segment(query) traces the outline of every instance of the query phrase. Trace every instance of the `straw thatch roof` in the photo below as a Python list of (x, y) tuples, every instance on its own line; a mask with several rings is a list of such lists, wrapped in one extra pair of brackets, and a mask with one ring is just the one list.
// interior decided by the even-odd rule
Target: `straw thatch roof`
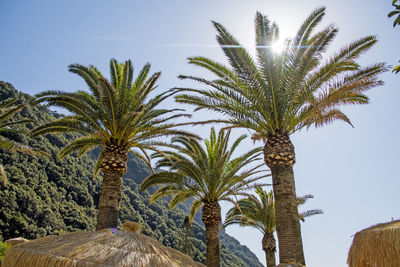
[(368, 228), (356, 233), (351, 247), (349, 253), (347, 262), (350, 267), (396, 267), (400, 266), (400, 219), (392, 222), (379, 224)]
[(166, 267), (194, 266), (197, 267), (205, 266), (200, 263), (195, 262), (188, 256), (174, 249), (166, 247), (157, 241), (142, 234), (123, 230), (111, 231), (107, 229), (95, 232), (80, 232), (68, 233), (57, 236), (48, 236), (15, 246), (8, 249), (2, 265), (4, 267), (44, 267), (61, 267), (72, 266), (76, 267), (113, 266), (124, 267), (128, 266), (141, 267)]
[(16, 237), (18, 238), (9, 239), (4, 242), (6, 245), (10, 246), (14, 246), (21, 243), (29, 242), (29, 240), (22, 237)]

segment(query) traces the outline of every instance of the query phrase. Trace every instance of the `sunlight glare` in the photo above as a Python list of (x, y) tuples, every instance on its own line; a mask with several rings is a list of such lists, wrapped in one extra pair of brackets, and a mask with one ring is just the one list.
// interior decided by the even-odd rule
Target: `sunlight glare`
[(278, 54), (282, 52), (284, 49), (284, 43), (281, 41), (277, 41), (273, 43), (271, 47), (273, 51), (274, 52)]

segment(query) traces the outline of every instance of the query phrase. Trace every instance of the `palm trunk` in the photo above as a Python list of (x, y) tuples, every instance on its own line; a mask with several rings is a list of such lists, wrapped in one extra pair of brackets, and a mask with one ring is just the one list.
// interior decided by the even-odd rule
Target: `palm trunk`
[(219, 225), (221, 222), (221, 209), (218, 202), (206, 202), (203, 204), (202, 217), (203, 221), (206, 227), (206, 261), (207, 267), (220, 267), (220, 246)]
[(103, 174), (104, 176), (101, 188), (101, 191), (98, 208), (99, 210), (97, 222), (96, 230), (100, 230), (106, 228), (112, 228), (117, 227), (119, 208), (121, 198), (122, 182), (122, 176), (123, 174), (119, 171), (104, 171)]
[(264, 158), (266, 163), (271, 170), (273, 184), (273, 188), (275, 200), (276, 228), (279, 244), (279, 256), (281, 264), (298, 264), (305, 265), (301, 233), (297, 205), (293, 167), (295, 160), (294, 148), (288, 135), (277, 132), (275, 135), (269, 137), (264, 148)]
[(100, 230), (106, 228), (112, 228), (117, 227), (122, 187), (122, 176), (126, 173), (127, 153), (123, 146), (108, 145), (104, 150), (102, 154), (103, 159), (101, 167), (103, 174), (103, 179), (99, 201), (98, 210), (99, 208), (96, 230)]
[(265, 253), (266, 257), (266, 259), (267, 267), (276, 267), (276, 261), (275, 257), (276, 247), (276, 242), (273, 233), (265, 233), (262, 240), (262, 247)]
[(266, 259), (266, 261), (267, 267), (276, 267), (276, 265), (275, 252), (269, 251), (265, 251)]

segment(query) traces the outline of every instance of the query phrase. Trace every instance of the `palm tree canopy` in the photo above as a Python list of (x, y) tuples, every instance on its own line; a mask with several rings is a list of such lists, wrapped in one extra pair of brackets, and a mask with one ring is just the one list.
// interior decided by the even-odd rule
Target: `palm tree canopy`
[(271, 47), (279, 38), (279, 28), (276, 23), (271, 23), (267, 17), (257, 12), (255, 20), (256, 40), (256, 61), (220, 23), (213, 22), (218, 33), (217, 40), (230, 63), (230, 67), (204, 57), (189, 57), (189, 63), (207, 69), (213, 73), (217, 78), (213, 80), (209, 80), (198, 77), (181, 75), (180, 78), (193, 80), (212, 88), (202, 89), (179, 88), (189, 92), (175, 96), (178, 102), (192, 104), (197, 106), (196, 110), (209, 109), (227, 115), (228, 119), (203, 121), (197, 123), (220, 122), (228, 123), (233, 127), (241, 127), (255, 130), (257, 138), (265, 139), (279, 131), (285, 134), (291, 134), (305, 127), (314, 126), (318, 127), (338, 119), (351, 124), (349, 118), (340, 110), (338, 106), (349, 104), (367, 104), (369, 99), (364, 93), (369, 89), (384, 83), (376, 77), (387, 69), (384, 63), (379, 63), (364, 67), (360, 66), (356, 61), (359, 56), (373, 46), (377, 41), (375, 36), (368, 36), (355, 41), (346, 46), (328, 58), (326, 52), (338, 31), (337, 27), (330, 25), (315, 33), (315, 29), (325, 14), (325, 8), (320, 8), (313, 11), (300, 27), (294, 38), (285, 41), (283, 52), (275, 53)]
[[(73, 93), (58, 91), (46, 91), (36, 95), (35, 103), (46, 102), (51, 105), (67, 109), (71, 114), (38, 127), (32, 131), (33, 136), (50, 133), (63, 132), (80, 132), (83, 136), (66, 145), (59, 153), (59, 157), (63, 158), (70, 153), (77, 152), (79, 156), (98, 146), (116, 145), (125, 149), (136, 148), (130, 152), (149, 162), (146, 150), (153, 150), (158, 151), (157, 146), (169, 146), (166, 142), (160, 141), (160, 137), (177, 134), (193, 136), (193, 134), (174, 129), (175, 124), (169, 121), (174, 118), (188, 115), (180, 112), (175, 114), (182, 109), (164, 109), (158, 107), (161, 102), (176, 93), (176, 89), (168, 90), (152, 98), (148, 96), (157, 88), (156, 82), (162, 73), (158, 72), (150, 75), (150, 63), (145, 65), (134, 80), (132, 63), (129, 59), (123, 63), (119, 63), (114, 59), (110, 59), (110, 73), (111, 79), (107, 80), (96, 67), (91, 65), (87, 67), (79, 64), (73, 64), (69, 66), (69, 71), (78, 75), (85, 80), (90, 92), (80, 91)], [(100, 156), (95, 173), (97, 174), (102, 160)]]
[[(261, 186), (256, 186), (255, 193), (256, 191), (257, 196), (251, 195), (246, 198), (241, 199), (227, 212), (226, 219), (224, 223), (224, 227), (235, 224), (242, 226), (250, 226), (256, 228), (264, 234), (271, 234), (275, 232), (276, 228), (275, 206), (273, 194), (273, 191), (268, 192), (263, 190)], [(307, 217), (324, 213), (319, 209), (314, 209), (299, 213), (299, 218), (302, 222), (306, 216)], [(309, 199), (315, 197), (311, 194), (300, 197), (297, 198), (297, 205), (302, 205)]]
[(273, 198), (273, 192), (271, 191), (268, 193), (259, 186), (257, 186), (255, 191), (258, 196), (258, 199), (256, 196), (252, 195), (247, 198), (241, 199), (236, 203), (236, 205), (227, 212), (226, 219), (224, 223), (224, 227), (235, 224), (239, 224), (241, 226), (251, 226), (259, 230), (264, 234), (269, 233), (275, 233), (275, 226), (276, 222), (275, 217), (275, 206)]
[(233, 154), (236, 149), (242, 140), (246, 138), (245, 134), (236, 139), (230, 147), (228, 145), (230, 131), (219, 130), (218, 136), (212, 127), (210, 138), (204, 141), (205, 148), (195, 138), (179, 137), (173, 138), (173, 142), (179, 146), (178, 152), (172, 151), (168, 151), (162, 154), (158, 153), (153, 157), (160, 159), (157, 163), (157, 168), (168, 167), (169, 171), (162, 171), (152, 174), (143, 181), (141, 185), (142, 190), (155, 185), (161, 185), (158, 189), (151, 197), (152, 202), (163, 196), (172, 195), (173, 197), (170, 203), (170, 208), (175, 207), (179, 202), (183, 202), (190, 198), (194, 199), (191, 205), (190, 222), (203, 203), (219, 202), (220, 200), (224, 200), (234, 202), (232, 197), (247, 195), (246, 191), (254, 187), (254, 183), (260, 179), (266, 177), (265, 170), (259, 170), (262, 165), (257, 165), (244, 169), (249, 164), (256, 162), (261, 154), (262, 148), (256, 148), (240, 156), (233, 158)]

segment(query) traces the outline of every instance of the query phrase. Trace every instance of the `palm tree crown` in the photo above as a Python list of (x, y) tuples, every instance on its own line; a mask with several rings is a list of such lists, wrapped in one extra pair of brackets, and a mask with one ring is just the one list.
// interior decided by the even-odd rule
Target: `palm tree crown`
[(229, 149), (228, 144), (230, 131), (220, 130), (217, 136), (212, 127), (210, 138), (204, 141), (205, 149), (196, 139), (184, 137), (173, 138), (173, 142), (179, 147), (178, 152), (170, 151), (154, 156), (161, 159), (157, 162), (157, 167), (167, 167), (169, 171), (162, 171), (152, 174), (143, 181), (141, 185), (142, 190), (155, 185), (161, 185), (151, 197), (151, 201), (169, 195), (173, 196), (170, 203), (170, 209), (180, 203), (192, 198), (189, 220), (192, 221), (195, 214), (202, 206), (202, 219), (206, 227), (206, 254), (208, 267), (220, 267), (219, 226), (221, 222), (221, 209), (218, 201), (222, 200), (234, 202), (234, 197), (248, 195), (247, 190), (251, 189), (256, 181), (267, 176), (258, 168), (262, 165), (256, 165), (243, 170), (248, 165), (258, 160), (263, 148), (256, 148), (233, 159), (233, 154), (235, 150), (246, 135), (240, 136)]
[[(263, 234), (275, 232), (276, 225), (275, 212), (275, 205), (273, 195), (273, 191), (266, 192), (261, 186), (256, 186), (255, 191), (258, 197), (251, 195), (246, 198), (241, 199), (227, 212), (226, 219), (224, 223), (224, 227), (235, 224), (239, 224), (241, 226), (250, 226), (256, 228)], [(299, 220), (304, 221), (306, 217), (324, 213), (319, 209), (312, 209), (299, 213)], [(298, 205), (302, 205), (309, 199), (315, 197), (312, 195), (306, 195), (298, 198)]]
[(162, 171), (152, 174), (143, 181), (140, 188), (144, 190), (151, 186), (158, 185), (162, 185), (151, 197), (151, 203), (163, 196), (174, 195), (170, 203), (170, 208), (174, 208), (178, 203), (193, 198), (194, 200), (191, 205), (190, 218), (191, 222), (194, 216), (202, 205), (206, 203), (218, 202), (222, 200), (234, 202), (233, 196), (249, 195), (245, 192), (253, 187), (252, 183), (266, 176), (259, 168), (262, 165), (257, 165), (243, 171), (240, 171), (249, 164), (258, 160), (263, 148), (256, 148), (236, 158), (231, 158), (234, 152), (242, 140), (246, 139), (246, 135), (240, 136), (232, 145), (229, 150), (228, 144), (230, 132), (221, 130), (217, 135), (212, 127), (210, 138), (204, 141), (205, 147), (204, 149), (199, 141), (193, 138), (181, 137), (176, 137), (171, 140), (179, 147), (178, 152), (170, 151), (156, 154), (153, 158), (162, 158), (156, 163), (156, 168), (168, 167), (169, 171)]
[(224, 227), (235, 224), (239, 224), (241, 226), (251, 226), (257, 229), (264, 234), (269, 233), (274, 233), (276, 220), (275, 219), (275, 206), (273, 198), (273, 193), (271, 190), (269, 193), (264, 190), (258, 185), (255, 190), (258, 197), (251, 195), (249, 197), (241, 199), (227, 212), (226, 219), (224, 223)]
[(257, 13), (255, 21), (256, 29), (256, 41), (257, 63), (240, 44), (221, 24), (213, 22), (218, 34), (217, 39), (229, 61), (231, 68), (207, 58), (203, 57), (195, 57), (189, 58), (189, 63), (208, 69), (218, 77), (214, 80), (208, 80), (198, 77), (181, 75), (180, 78), (194, 80), (209, 86), (213, 89), (183, 89), (201, 95), (183, 94), (176, 96), (177, 102), (188, 103), (197, 106), (197, 110), (205, 108), (226, 114), (230, 119), (217, 121), (225, 122), (237, 127), (253, 129), (258, 137), (266, 139), (278, 131), (289, 135), (305, 127), (314, 126), (318, 127), (337, 119), (344, 121), (351, 124), (349, 118), (339, 110), (339, 106), (346, 104), (368, 104), (368, 97), (363, 93), (368, 89), (383, 84), (376, 76), (385, 71), (387, 67), (382, 63), (375, 64), (362, 68), (355, 60), (376, 42), (376, 36), (368, 36), (360, 39), (346, 46), (327, 60), (325, 53), (338, 32), (337, 28), (331, 25), (316, 33), (312, 33), (325, 14), (325, 8), (321, 8), (314, 11), (302, 25), (293, 39), (286, 40), (283, 52), (278, 54), (273, 51), (272, 46), (279, 38), (279, 29), (276, 23), (271, 24), (267, 17)]
[[(167, 98), (176, 93), (176, 90), (169, 90), (150, 99), (148, 95), (157, 88), (155, 84), (162, 72), (153, 73), (149, 78), (150, 64), (146, 63), (134, 81), (133, 76), (133, 67), (130, 59), (122, 64), (111, 58), (110, 63), (111, 81), (107, 80), (93, 64), (88, 67), (77, 64), (69, 65), (69, 71), (77, 74), (85, 80), (91, 92), (79, 91), (72, 93), (57, 91), (46, 91), (36, 95), (36, 103), (46, 102), (50, 105), (61, 107), (66, 109), (72, 114), (37, 127), (33, 132), (33, 136), (56, 132), (77, 132), (82, 133), (82, 137), (75, 140), (63, 147), (59, 154), (60, 159), (71, 153), (76, 152), (81, 155), (96, 147), (106, 147), (112, 145), (127, 150), (133, 148), (132, 153), (149, 163), (149, 158), (145, 150), (153, 150), (158, 151), (157, 146), (170, 146), (166, 143), (157, 139), (166, 135), (183, 134), (192, 135), (186, 132), (172, 129), (176, 124), (167, 121), (180, 116), (187, 116), (187, 114), (169, 114), (182, 109), (159, 109), (158, 105)], [(103, 157), (99, 157), (95, 174), (97, 174), (103, 161)]]
[[(273, 195), (273, 191), (267, 192), (260, 186), (256, 186), (255, 193), (256, 191), (257, 196), (251, 195), (246, 198), (241, 199), (227, 212), (224, 224), (224, 227), (231, 225), (237, 224), (243, 227), (248, 226), (256, 228), (263, 234), (262, 247), (265, 252), (267, 265), (269, 267), (273, 267), (276, 263), (275, 259), (276, 243), (275, 239), (273, 235), (276, 229), (275, 205)], [(299, 218), (302, 222), (306, 216), (307, 217), (324, 213), (318, 209), (314, 209), (312, 210), (308, 210), (299, 214)], [(313, 198), (313, 195), (306, 195), (298, 198), (298, 205), (304, 204), (308, 199)]]

